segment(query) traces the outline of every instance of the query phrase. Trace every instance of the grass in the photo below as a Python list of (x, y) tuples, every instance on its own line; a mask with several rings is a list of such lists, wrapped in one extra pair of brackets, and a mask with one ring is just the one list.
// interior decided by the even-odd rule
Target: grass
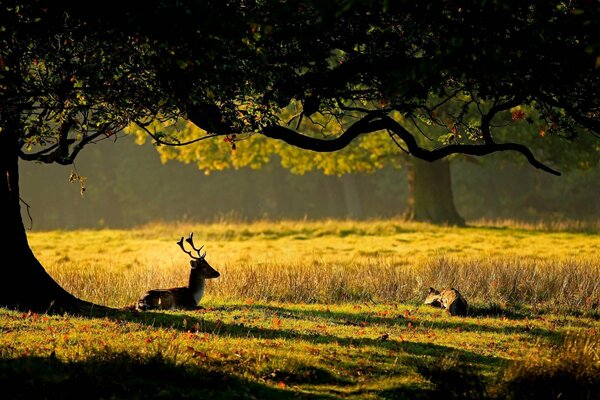
[(198, 242), (205, 243), (210, 264), (222, 273), (222, 278), (210, 282), (207, 295), (219, 299), (233, 298), (283, 302), (328, 303), (371, 301), (379, 302), (420, 302), (429, 287), (455, 286), (470, 300), (487, 305), (526, 305), (536, 308), (567, 308), (580, 311), (595, 310), (600, 302), (600, 236), (581, 232), (545, 232), (533, 229), (490, 226), (455, 228), (403, 223), (399, 221), (328, 221), (318, 222), (283, 221), (242, 224), (224, 222), (207, 225), (177, 224), (154, 224), (134, 230), (57, 231), (30, 233), (30, 243), (36, 255), (51, 274), (70, 291), (90, 301), (117, 307), (129, 304), (150, 288), (169, 287), (187, 284), (188, 260), (175, 243), (178, 237), (193, 231)]
[[(37, 257), (65, 288), (87, 300), (118, 307), (133, 303), (146, 289), (184, 285), (190, 267), (174, 241), (192, 231), (198, 242), (206, 243), (207, 259), (222, 275), (208, 285), (203, 310), (184, 312), (117, 313), (101, 317), (51, 316), (0, 310), (0, 385), (16, 398), (47, 397), (80, 397), (72, 381), (84, 382), (87, 395), (98, 398), (355, 398), (490, 398), (535, 398), (520, 389), (533, 385), (557, 397), (551, 382), (562, 382), (589, 394), (597, 393), (599, 370), (600, 239), (596, 234), (577, 228), (539, 230), (535, 226), (488, 224), (466, 228), (438, 227), (394, 221), (284, 221), (276, 222), (193, 224), (153, 224), (133, 230), (31, 232), (29, 241)], [(466, 318), (451, 317), (437, 309), (420, 305), (429, 286), (458, 288), (472, 305)]]

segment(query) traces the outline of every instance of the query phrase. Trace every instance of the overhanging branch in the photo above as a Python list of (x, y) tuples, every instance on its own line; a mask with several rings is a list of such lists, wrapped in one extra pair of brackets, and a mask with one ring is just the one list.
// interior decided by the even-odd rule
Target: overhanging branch
[(410, 153), (416, 157), (428, 161), (435, 161), (452, 154), (461, 154), (479, 156), (487, 155), (495, 152), (508, 151), (512, 151), (520, 153), (525, 156), (527, 160), (532, 166), (554, 175), (560, 176), (561, 173), (549, 167), (537, 160), (529, 148), (524, 145), (516, 143), (488, 143), (481, 145), (451, 144), (440, 147), (436, 149), (430, 150), (420, 147), (413, 135), (409, 132), (397, 122), (388, 116), (384, 116), (381, 120), (383, 125), (388, 129), (398, 135), (406, 144)]
[(265, 128), (261, 133), (270, 138), (278, 139), (298, 148), (320, 152), (334, 152), (344, 148), (360, 135), (385, 130), (392, 132), (405, 142), (408, 152), (415, 157), (428, 161), (436, 161), (452, 154), (461, 154), (477, 156), (484, 156), (495, 152), (510, 151), (521, 153), (532, 166), (554, 175), (561, 175), (560, 173), (537, 160), (529, 148), (521, 144), (515, 143), (498, 143), (492, 142), (479, 145), (455, 144), (447, 145), (431, 150), (419, 146), (414, 136), (397, 122), (390, 117), (380, 112), (372, 112), (353, 124), (343, 133), (334, 139), (326, 140), (307, 136), (288, 128), (276, 125)]
[(29, 161), (38, 161), (47, 164), (56, 163), (62, 165), (71, 165), (79, 153), (87, 144), (94, 142), (95, 139), (105, 134), (110, 130), (111, 124), (104, 124), (93, 133), (84, 136), (78, 140), (66, 137), (63, 131), (59, 132), (59, 136), (56, 143), (48, 147), (33, 153), (26, 153), (19, 149), (19, 157), (24, 160)]
[(278, 125), (274, 125), (264, 128), (261, 133), (270, 138), (282, 140), (290, 145), (307, 150), (322, 152), (334, 152), (343, 149), (355, 139), (362, 134), (374, 132), (383, 129), (373, 125), (377, 123), (377, 118), (382, 117), (384, 113), (379, 112), (371, 112), (353, 124), (341, 135), (333, 139), (328, 140), (320, 139), (304, 135), (292, 129)]

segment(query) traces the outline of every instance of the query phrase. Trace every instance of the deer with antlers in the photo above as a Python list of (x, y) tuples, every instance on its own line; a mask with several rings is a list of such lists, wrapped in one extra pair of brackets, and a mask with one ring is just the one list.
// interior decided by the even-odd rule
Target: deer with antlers
[(191, 251), (186, 250), (184, 246), (184, 238), (182, 237), (177, 243), (182, 250), (193, 259), (190, 261), (191, 269), (188, 286), (165, 289), (154, 289), (145, 293), (135, 305), (135, 309), (140, 310), (148, 310), (157, 309), (164, 310), (187, 309), (194, 309), (199, 307), (199, 303), (204, 294), (206, 279), (218, 278), (220, 276), (219, 272), (212, 268), (205, 259), (206, 253), (201, 254), (202, 246), (197, 249), (193, 242), (193, 231), (185, 240), (198, 255), (194, 256)]

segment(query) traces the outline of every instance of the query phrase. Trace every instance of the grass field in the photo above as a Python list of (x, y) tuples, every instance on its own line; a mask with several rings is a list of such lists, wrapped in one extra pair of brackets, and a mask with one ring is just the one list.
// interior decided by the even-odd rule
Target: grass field
[[(439, 227), (395, 221), (295, 221), (240, 223), (226, 222), (211, 224), (155, 224), (132, 230), (30, 232), (30, 246), (48, 271), (68, 290), (86, 300), (114, 307), (129, 305), (148, 289), (185, 285), (189, 268), (187, 258), (174, 242), (193, 231), (197, 244), (204, 243), (209, 263), (221, 273), (221, 278), (211, 281), (202, 302), (205, 309), (187, 312), (114, 313), (103, 317), (51, 316), (0, 310), (0, 378), (3, 389), (17, 397), (79, 397), (74, 381), (83, 382), (87, 395), (98, 398), (297, 398), (479, 398), (555, 398), (560, 391), (562, 398), (593, 398), (600, 388), (599, 320), (600, 290), (600, 237), (595, 227), (577, 225), (541, 226), (489, 223), (463, 228)], [(456, 286), (470, 302), (469, 316), (460, 319), (421, 304), (429, 287)]]

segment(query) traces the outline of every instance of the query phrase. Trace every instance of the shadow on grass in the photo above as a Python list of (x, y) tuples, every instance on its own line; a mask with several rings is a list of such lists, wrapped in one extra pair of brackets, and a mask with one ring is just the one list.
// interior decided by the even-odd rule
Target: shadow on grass
[(153, 312), (149, 313), (137, 313), (120, 315), (126, 321), (157, 327), (161, 326), (182, 331), (190, 330), (235, 338), (276, 339), (281, 339), (289, 341), (298, 340), (314, 344), (318, 344), (351, 347), (372, 348), (380, 348), (388, 350), (403, 352), (412, 357), (419, 357), (428, 356), (436, 358), (452, 353), (475, 364), (491, 366), (498, 366), (505, 360), (501, 358), (481, 355), (471, 351), (458, 349), (448, 346), (416, 341), (405, 341), (401, 338), (390, 337), (385, 339), (365, 337), (340, 336), (334, 335), (326, 331), (302, 331), (290, 329), (280, 329), (251, 326), (247, 326), (242, 323), (226, 323), (218, 320), (214, 321), (188, 315), (178, 315)]
[(302, 394), (271, 387), (218, 371), (211, 371), (197, 367), (176, 365), (172, 362), (160, 356), (145, 357), (122, 353), (108, 352), (100, 352), (84, 361), (64, 362), (55, 358), (25, 357), (13, 359), (0, 359), (0, 386), (3, 399), (175, 399), (198, 398), (225, 399), (278, 399), (292, 397), (303, 398)]
[[(416, 330), (436, 329), (445, 330), (450, 334), (457, 330), (477, 332), (495, 332), (507, 334), (524, 333), (533, 337), (542, 337), (555, 341), (562, 339), (562, 334), (535, 327), (529, 329), (519, 317), (515, 318), (516, 326), (495, 327), (478, 320), (457, 318), (441, 318), (437, 320), (419, 321), (419, 315), (414, 321), (400, 316), (393, 318), (376, 315), (370, 312), (354, 313), (327, 311), (302, 310), (277, 306), (253, 305), (226, 305), (193, 313), (178, 314), (155, 312), (118, 312), (95, 316), (155, 327), (161, 327), (185, 332), (190, 331), (204, 332), (219, 336), (248, 339), (279, 339), (291, 343), (296, 340), (335, 347), (340, 346), (361, 348), (365, 358), (377, 352), (374, 348), (396, 351), (400, 357), (409, 359), (404, 364), (417, 366), (419, 360), (428, 360), (434, 364), (450, 354), (465, 362), (474, 371), (503, 369), (508, 360), (502, 358), (483, 355), (470, 351), (433, 343), (405, 340), (392, 335), (384, 340), (378, 338), (334, 335), (327, 330), (283, 329), (249, 325), (205, 318), (213, 312), (230, 313), (261, 310), (269, 318), (269, 314), (283, 318), (314, 320), (325, 320), (329, 324), (341, 324), (358, 319), (368, 321), (370, 327), (398, 325), (407, 326), (411, 320)], [(421, 366), (418, 370), (419, 374), (427, 378), (436, 388), (431, 390), (424, 389), (422, 385), (412, 386), (408, 384), (378, 392), (369, 391), (370, 395), (385, 398), (405, 398), (424, 399), (438, 397), (445, 391), (456, 390), (476, 391), (482, 388), (465, 385), (472, 377), (469, 371), (455, 368), (443, 370)], [(301, 384), (320, 385), (331, 387), (347, 387), (342, 392), (347, 394), (358, 375), (352, 375), (360, 367), (352, 361), (347, 365), (340, 365), (349, 375), (340, 376), (320, 367), (309, 365), (288, 370), (273, 370), (274, 376), (263, 376), (262, 381), (283, 382), (289, 385)], [(199, 370), (191, 371), (196, 376), (203, 397), (215, 390), (210, 382), (232, 382), (225, 385), (244, 389), (240, 397), (247, 398), (244, 394), (250, 392), (250, 397), (265, 398), (290, 397), (290, 392), (274, 390), (272, 386), (244, 381), (237, 377)], [(365, 374), (375, 377), (386, 376), (390, 371), (373, 366)], [(446, 387), (435, 379), (437, 375), (453, 379), (456, 387)], [(71, 369), (71, 364), (62, 364), (59, 369)], [(405, 337), (410, 340), (411, 330), (407, 327)], [(173, 385), (185, 387), (185, 382)], [(206, 378), (204, 374), (217, 377)], [(171, 366), (175, 370), (181, 367)], [(135, 384), (131, 390), (137, 390)], [(0, 369), (0, 377), (4, 375)], [(207, 387), (201, 382), (207, 382)], [(228, 398), (237, 398), (233, 395)], [(121, 369), (117, 364), (115, 368)]]
[[(341, 323), (352, 324), (361, 321), (382, 325), (396, 325), (405, 318), (398, 312), (398, 317), (394, 318), (376, 315), (375, 313), (367, 311), (358, 313), (350, 313), (326, 310), (304, 310), (290, 309), (280, 306), (252, 305), (251, 308), (260, 309), (283, 316), (295, 318), (305, 318), (334, 319)], [(473, 306), (469, 307), (468, 317), (478, 318), (483, 317), (504, 318), (515, 321), (536, 317), (531, 311), (523, 308), (517, 307), (506, 308), (495, 305), (487, 306)], [(229, 308), (243, 310), (249, 306), (223, 306), (222, 308), (216, 307), (217, 311), (221, 309), (229, 310)], [(455, 317), (454, 320), (461, 321), (460, 317)], [(442, 309), (438, 309), (440, 314), (444, 312)]]
[[(523, 323), (520, 319), (512, 320), (520, 323), (513, 326), (498, 327), (487, 324), (482, 320), (480, 324), (473, 320), (456, 317), (434, 320), (420, 321), (418, 317), (414, 319), (407, 319), (401, 316), (395, 318), (383, 317), (370, 313), (361, 313), (357, 314), (333, 311), (299, 310), (276, 306), (254, 305), (234, 305), (217, 307), (211, 310), (219, 312), (226, 312), (258, 309), (282, 318), (317, 320), (324, 320), (335, 324), (346, 325), (359, 325), (358, 321), (368, 323), (370, 327), (379, 325), (383, 327), (396, 326), (403, 326), (407, 328), (410, 322), (415, 329), (428, 329), (445, 330), (452, 334), (459, 332), (499, 333), (508, 335), (525, 334), (534, 338), (542, 337), (556, 343), (560, 342), (564, 336), (560, 331), (554, 331)], [(317, 344), (337, 343), (341, 345), (364, 345), (388, 348), (393, 341), (389, 341), (365, 338), (343, 337), (338, 337), (325, 332), (300, 332), (295, 330), (273, 329), (248, 325), (241, 323), (229, 323), (207, 320), (202, 317), (203, 313), (209, 313), (213, 311), (202, 310), (195, 315), (163, 313), (159, 312), (117, 312), (103, 315), (106, 317), (156, 327), (165, 327), (185, 332), (190, 330), (240, 338), (252, 337), (266, 339), (295, 339)]]
[[(514, 334), (525, 333), (533, 337), (543, 337), (553, 340), (562, 340), (563, 335), (558, 332), (531, 326), (523, 323), (528, 317), (534, 317), (534, 315), (524, 310), (515, 309), (511, 311), (503, 308), (503, 313), (497, 314), (497, 306), (485, 307), (473, 307), (473, 314), (468, 317), (502, 317), (520, 324), (513, 326), (495, 327), (484, 322), (478, 323), (471, 319), (467, 320), (457, 317), (440, 318), (434, 321), (420, 321), (418, 316), (414, 319), (408, 319), (399, 314), (395, 317), (383, 317), (370, 312), (352, 313), (324, 310), (306, 310), (290, 309), (278, 306), (251, 305), (249, 306), (228, 306), (218, 307), (214, 310), (221, 311), (252, 309), (259, 309), (282, 318), (317, 320), (326, 320), (338, 324), (359, 326), (363, 323), (367, 323), (371, 326), (387, 327), (392, 326), (403, 326), (407, 327), (409, 323), (416, 327), (430, 328), (440, 330), (474, 332), (482, 332), (508, 334)], [(444, 312), (440, 310), (440, 314)]]
[(343, 378), (336, 376), (329, 371), (323, 368), (309, 365), (298, 365), (293, 370), (279, 369), (275, 370), (262, 377), (262, 379), (277, 382), (283, 382), (289, 385), (301, 384), (324, 385), (332, 385), (345, 386), (353, 384), (349, 379)]
[(535, 317), (535, 313), (531, 310), (519, 306), (503, 307), (497, 304), (490, 304), (488, 305), (470, 305), (468, 311), (468, 316), (476, 318), (481, 317), (506, 318), (512, 320), (522, 320)]
[[(206, 369), (196, 366), (180, 366), (159, 356), (147, 356), (101, 352), (91, 356), (88, 360), (77, 362), (63, 362), (54, 358), (27, 357), (12, 359), (0, 359), (0, 389), (11, 398), (159, 398), (292, 398), (332, 398), (293, 392), (219, 371)], [(204, 315), (211, 310), (196, 313), (176, 314), (156, 312), (137, 313), (120, 311), (100, 314), (92, 316), (156, 327), (163, 327), (184, 332), (189, 330), (236, 338), (282, 339), (287, 341), (300, 340), (315, 344), (361, 348), (366, 361), (375, 348), (397, 351), (400, 358), (410, 359), (404, 365), (416, 365), (419, 373), (434, 385), (435, 389), (429, 390), (418, 384), (409, 384), (380, 391), (357, 386), (356, 390), (367, 390), (369, 395), (384, 398), (411, 398), (418, 399), (439, 398), (441, 393), (450, 388), (435, 380), (436, 369), (417, 367), (418, 360), (429, 360), (433, 365), (451, 353), (478, 371), (500, 368), (507, 360), (475, 353), (470, 351), (427, 342), (405, 341), (392, 335), (385, 340), (369, 337), (336, 336), (326, 331), (301, 330), (248, 326), (241, 323), (207, 320)], [(357, 377), (353, 375), (358, 366), (353, 362), (342, 366), (349, 375), (340, 376), (318, 366), (309, 365), (272, 371), (275, 375), (261, 377), (262, 381), (283, 382), (291, 386), (297, 384), (322, 385), (329, 387), (344, 387), (339, 396), (350, 393)], [(350, 317), (355, 319), (357, 314), (326, 311), (315, 313), (311, 311), (258, 305), (217, 307), (215, 311), (222, 312), (258, 309), (276, 314), (283, 318), (324, 319), (342, 324)], [(438, 321), (429, 321), (420, 329), (454, 329), (458, 327), (468, 330), (511, 332), (507, 330), (479, 325), (459, 318), (445, 319)], [(386, 318), (368, 313), (370, 326), (381, 322), (382, 327), (389, 326), (390, 320), (406, 325), (410, 321), (403, 318)], [(366, 374), (378, 378), (391, 374), (387, 367), (372, 366)], [(452, 378), (456, 367), (439, 372), (438, 376)], [(480, 390), (457, 383), (456, 389)], [(469, 382), (471, 375), (460, 372), (464, 382)]]
[[(318, 319), (335, 320), (337, 323), (349, 325), (357, 325), (361, 322), (367, 322), (372, 324), (394, 326), (408, 320), (404, 318), (400, 311), (395, 312), (396, 317), (384, 316), (377, 315), (376, 313), (368, 310), (356, 313), (333, 311), (327, 309), (319, 310), (312, 309), (306, 310), (293, 309), (280, 306), (274, 306), (258, 304), (251, 305), (229, 305), (212, 308), (213, 310), (220, 311), (244, 311), (248, 309), (252, 309), (263, 310), (268, 313), (282, 317), (297, 319)], [(521, 307), (501, 307), (497, 305), (490, 305), (486, 306), (473, 306), (469, 307), (468, 317), (479, 318), (487, 317), (498, 318), (504, 318), (516, 321), (537, 317), (532, 311)], [(454, 320), (461, 321), (460, 317), (453, 317)], [(440, 315), (445, 311), (438, 309)]]
[[(457, 351), (456, 348), (426, 343), (390, 340), (383, 340), (361, 337), (339, 337), (324, 331), (305, 331), (266, 328), (238, 323), (226, 323), (219, 320), (213, 321), (202, 318), (204, 313), (219, 312), (229, 312), (251, 310), (260, 310), (282, 318), (317, 320), (324, 320), (342, 325), (357, 325), (356, 321), (367, 322), (372, 327), (379, 325), (383, 328), (391, 326), (404, 326), (408, 335), (410, 335), (409, 322), (416, 329), (432, 329), (446, 331), (451, 335), (466, 332), (495, 333), (508, 335), (523, 334), (534, 338), (543, 338), (555, 344), (560, 343), (564, 338), (564, 333), (527, 324), (518, 315), (513, 326), (498, 327), (475, 320), (457, 317), (441, 318), (437, 320), (420, 321), (418, 316), (414, 319), (407, 319), (400, 315), (395, 318), (379, 316), (371, 312), (357, 313), (350, 313), (326, 310), (301, 310), (276, 306), (254, 305), (225, 305), (206, 310), (201, 309), (194, 314), (176, 314), (157, 312), (133, 312), (120, 310), (102, 314), (107, 318), (142, 324), (147, 326), (168, 328), (184, 332), (195, 331), (236, 338), (247, 338), (301, 340), (315, 344), (335, 344), (345, 346), (367, 346), (384, 348), (390, 350), (402, 350), (415, 355), (430, 355), (437, 358), (450, 351)], [(483, 356), (464, 350), (464, 355), (477, 362), (495, 364), (499, 359), (491, 357), (487, 360), (477, 360)], [(476, 310), (484, 315), (485, 308)]]

